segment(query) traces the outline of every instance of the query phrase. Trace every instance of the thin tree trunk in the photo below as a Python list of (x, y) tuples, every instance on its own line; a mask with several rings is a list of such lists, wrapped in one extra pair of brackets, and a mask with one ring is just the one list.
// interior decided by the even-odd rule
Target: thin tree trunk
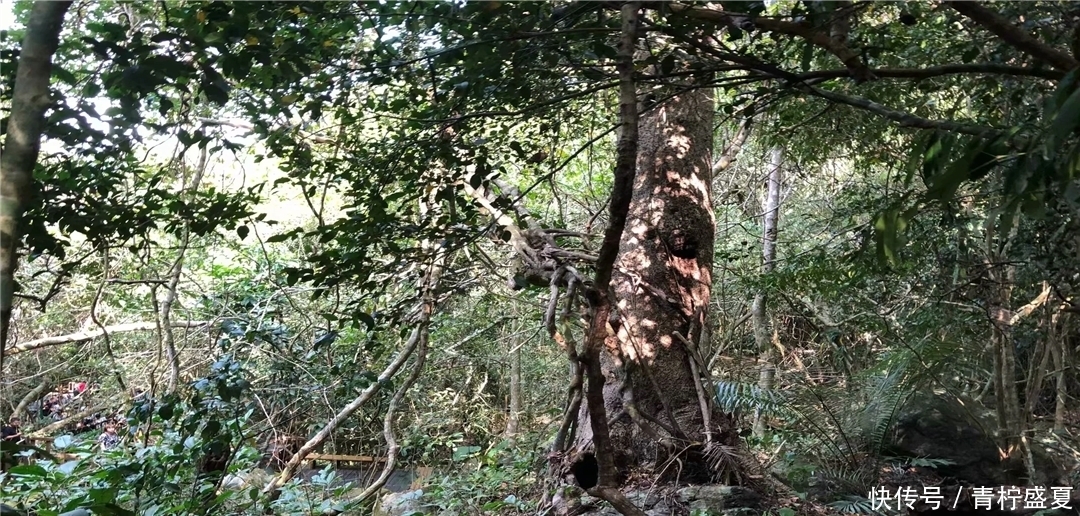
[(1057, 323), (1061, 322), (1061, 330), (1056, 332), (1056, 338), (1050, 343), (1052, 347), (1051, 354), (1053, 359), (1054, 375), (1056, 379), (1056, 396), (1054, 419), (1054, 432), (1059, 433), (1065, 433), (1065, 422), (1067, 393), (1066, 372), (1068, 361), (1068, 340), (1066, 336), (1068, 327), (1069, 316), (1059, 311), (1054, 313), (1052, 326), (1057, 327)]
[[(431, 320), (438, 303), (438, 289), (448, 257), (445, 249), (435, 249), (431, 242), (425, 241), (422, 248), (433, 253), (419, 285), (421, 296), (415, 328), (396, 358), (390, 362), (376, 380), (366, 387), (355, 399), (340, 410), (330, 421), (295, 452), (277, 477), (267, 483), (262, 492), (268, 496), (268, 507), (281, 493), (280, 488), (295, 475), (306, 456), (327, 440), (338, 427), (367, 402), (385, 385), (393, 378), (416, 351), (417, 355), (412, 371), (400, 390), (396, 392), (392, 400), (392, 409), (400, 402), (404, 392), (415, 380), (424, 364)], [(386, 416), (384, 422), (384, 436), (387, 441), (389, 458), (387, 463), (392, 467), (399, 448), (393, 436), (393, 409)], [(378, 490), (388, 479), (390, 471), (385, 469), (378, 479), (361, 494), (365, 498)], [(421, 216), (426, 215), (429, 208), (427, 204), (422, 204)]]
[[(7, 345), (14, 302), (15, 274), (18, 261), (18, 247), (21, 236), (21, 222), (39, 152), (42, 133), (45, 127), (44, 113), (52, 103), (49, 91), (49, 84), (52, 68), (52, 58), (58, 46), (64, 15), (73, 2), (67, 1), (46, 2), (38, 0), (31, 9), (19, 57), (3, 153), (0, 157), (0, 351)], [(4, 353), (0, 352), (0, 377), (4, 368)]]
[[(778, 230), (780, 189), (782, 181), (782, 167), (783, 151), (779, 148), (773, 148), (770, 152), (770, 169), (767, 182), (767, 190), (764, 203), (763, 230), (762, 242), (763, 246), (762, 275), (769, 275), (775, 268), (775, 259)], [(752, 309), (755, 343), (760, 354), (761, 368), (759, 375), (758, 386), (763, 392), (773, 389), (775, 378), (775, 367), (773, 363), (772, 344), (770, 338), (770, 326), (767, 314), (767, 296), (764, 289), (755, 296)], [(754, 437), (763, 437), (765, 429), (764, 418), (759, 407), (754, 413), (753, 433)]]
[[(161, 303), (159, 314), (168, 363), (170, 368), (170, 372), (167, 387), (167, 393), (175, 392), (179, 382), (180, 374), (180, 360), (172, 328), (172, 308), (177, 296), (177, 289), (183, 271), (185, 254), (190, 242), (190, 229), (185, 225), (182, 231), (182, 235), (176, 259), (171, 268), (169, 282), (166, 289), (165, 296)], [(200, 151), (199, 161), (190, 184), (182, 187), (182, 194), (193, 195), (197, 192), (208, 164), (208, 152), (207, 147), (203, 146)], [(181, 167), (186, 167), (186, 163), (181, 162)]]
[(1021, 413), (1019, 395), (1017, 390), (1015, 354), (1013, 344), (1013, 326), (1019, 319), (1010, 311), (1012, 290), (1015, 283), (1015, 266), (1008, 263), (1008, 250), (1016, 234), (1018, 220), (1014, 217), (1009, 235), (1003, 235), (1001, 245), (995, 244), (995, 228), (993, 219), (988, 220), (986, 227), (986, 267), (990, 293), (991, 342), (994, 360), (994, 384), (1000, 443), (1012, 458), (1021, 456), (1023, 445), (1022, 435), (1026, 420)]
[(522, 394), (521, 390), (522, 386), (521, 371), (521, 346), (524, 344), (516, 342), (517, 339), (511, 339), (510, 344), (512, 348), (510, 351), (510, 390), (509, 411), (505, 433), (505, 437), (512, 442), (518, 435), (520, 427), (520, 416), (522, 409)]
[(622, 31), (619, 44), (617, 68), (620, 82), (619, 99), (619, 114), (620, 130), (617, 145), (617, 155), (612, 192), (609, 204), (609, 220), (597, 258), (593, 288), (586, 292), (590, 319), (580, 359), (587, 382), (585, 390), (585, 405), (578, 421), (576, 468), (592, 470), (584, 486), (591, 495), (604, 499), (624, 516), (646, 516), (643, 512), (626, 499), (617, 488), (620, 481), (608, 417), (607, 401), (611, 398), (611, 385), (605, 387), (607, 373), (603, 357), (611, 351), (609, 329), (613, 312), (612, 293), (615, 264), (622, 251), (621, 246), (636, 188), (638, 148), (638, 117), (634, 62), (641, 4), (637, 2), (627, 2), (621, 6)]

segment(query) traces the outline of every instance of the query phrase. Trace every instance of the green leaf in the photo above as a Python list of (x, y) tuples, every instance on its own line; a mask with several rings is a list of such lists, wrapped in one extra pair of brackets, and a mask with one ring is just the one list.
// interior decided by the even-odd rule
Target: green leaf
[(78, 81), (74, 74), (60, 66), (54, 65), (52, 71), (53, 75), (62, 82), (69, 85), (75, 85)]
[(953, 161), (943, 173), (934, 177), (927, 196), (934, 199), (947, 202), (954, 197), (960, 185), (970, 176), (971, 166), (976, 156), (983, 151), (986, 144), (981, 138), (975, 138), (969, 142), (963, 155)]
[(1049, 113), (1057, 112), (1076, 88), (1077, 80), (1080, 79), (1080, 68), (1071, 71), (1065, 75), (1059, 83), (1054, 95), (1048, 100), (1048, 104), (1045, 110)]
[(91, 488), (89, 491), (89, 496), (90, 500), (99, 505), (107, 504), (115, 500), (117, 493), (115, 489), (109, 488)]
[(13, 476), (42, 477), (47, 476), (47, 472), (43, 467), (36, 464), (31, 464), (27, 465), (20, 465), (9, 468), (8, 473)]
[(927, 188), (933, 188), (934, 181), (947, 162), (951, 152), (952, 145), (955, 139), (953, 135), (935, 132), (928, 144), (924, 157), (922, 169), (922, 177)]
[(162, 97), (159, 104), (159, 109), (158, 111), (161, 116), (165, 116), (169, 110), (171, 110), (174, 106), (173, 101), (167, 98)]
[(158, 409), (158, 414), (162, 419), (167, 420), (171, 420), (174, 414), (174, 408), (175, 408), (173, 403), (165, 403)]
[(97, 82), (90, 80), (83, 88), (82, 93), (84, 97), (96, 97), (101, 91), (101, 85)]
[(1057, 112), (1055, 117), (1048, 131), (1047, 137), (1046, 150), (1047, 156), (1055, 156), (1080, 122), (1080, 87), (1072, 93)]
[(245, 225), (241, 225), (236, 228), (236, 232), (240, 239), (243, 240), (249, 235), (250, 229)]
[(907, 229), (908, 219), (895, 207), (880, 214), (875, 220), (876, 237), (878, 245), (878, 256), (881, 261), (895, 268), (901, 264), (900, 251), (904, 243), (904, 233)]
[(369, 331), (375, 328), (375, 321), (373, 317), (369, 314), (365, 312), (361, 311), (356, 313), (355, 317), (360, 321), (364, 323), (366, 327)]
[(968, 167), (969, 172), (967, 180), (976, 181), (984, 177), (1008, 155), (1008, 151), (1004, 143), (1003, 139), (999, 138), (982, 146), (974, 155)]
[(479, 446), (461, 446), (455, 448), (453, 454), (452, 461), (461, 461), (466, 459), (472, 456), (481, 451), (482, 448)]
[(314, 350), (318, 350), (323, 347), (331, 345), (337, 338), (339, 334), (335, 331), (330, 331), (325, 333), (316, 339), (313, 343), (312, 347)]
[(810, 67), (812, 66), (812, 61), (814, 54), (814, 45), (813, 45), (807, 41), (804, 43), (803, 50), (800, 63), (801, 71), (806, 72), (810, 71)]
[(905, 186), (910, 186), (914, 177), (915, 172), (920, 169), (921, 165), (925, 162), (925, 157), (931, 145), (935, 142), (938, 137), (937, 132), (925, 131), (918, 133), (912, 142), (912, 151), (905, 166)]

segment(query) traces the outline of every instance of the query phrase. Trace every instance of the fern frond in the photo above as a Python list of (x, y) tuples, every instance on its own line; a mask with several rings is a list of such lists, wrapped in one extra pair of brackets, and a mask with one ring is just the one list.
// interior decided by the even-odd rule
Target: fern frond
[(719, 379), (715, 385), (717, 403), (725, 412), (748, 411), (759, 411), (763, 414), (771, 416), (781, 416), (788, 415), (789, 411), (785, 411), (788, 400), (781, 391), (760, 389), (756, 384), (724, 381)]
[(841, 500), (835, 501), (828, 504), (831, 507), (844, 514), (859, 514), (875, 516), (886, 516), (890, 514), (880, 509), (874, 509), (874, 503), (867, 498), (859, 496), (848, 496)]

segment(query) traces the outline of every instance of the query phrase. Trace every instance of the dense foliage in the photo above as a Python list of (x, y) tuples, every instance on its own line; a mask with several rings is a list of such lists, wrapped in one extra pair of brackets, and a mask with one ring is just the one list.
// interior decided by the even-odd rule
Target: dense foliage
[[(383, 481), (379, 461), (357, 471), (296, 475), (275, 492), (255, 482), (231, 487), (225, 476), (263, 468), (274, 442), (322, 437), (308, 453), (394, 457), (399, 466), (436, 468), (423, 486), (422, 511), (532, 513), (549, 508), (569, 478), (554, 472), (550, 452), (567, 406), (567, 356), (547, 331), (556, 309), (547, 281), (530, 276), (518, 230), (543, 228), (581, 271), (591, 274), (608, 222), (618, 128), (619, 2), (75, 2), (67, 12), (53, 64), (40, 156), (23, 199), (18, 247), (17, 291), (0, 372), (0, 419), (20, 415), (32, 449), (0, 478), (4, 502), (47, 515), (83, 507), (98, 514), (256, 513), (269, 507), (291, 515), (370, 510)], [(865, 496), (889, 468), (945, 469), (949, 458), (900, 456), (895, 425), (932, 395), (963, 399), (1031, 483), (1080, 482), (1079, 457), (1056, 460), (1064, 475), (1052, 478), (1033, 442), (1049, 440), (1076, 449), (1080, 420), (1076, 303), (1080, 194), (1080, 39), (1074, 6), (1058, 2), (652, 2), (644, 3), (634, 73), (640, 108), (646, 114), (692, 90), (709, 89), (717, 99), (712, 194), (716, 228), (708, 337), (699, 344), (712, 402), (735, 416), (739, 430), (763, 420), (764, 434), (745, 436), (739, 463), (767, 469), (796, 493), (845, 512), (868, 512)], [(7, 132), (32, 2), (16, 2), (17, 23), (0, 37), (0, 132)], [(762, 269), (763, 207), (772, 150), (783, 151), (775, 266)], [(79, 420), (94, 414), (123, 415), (123, 447), (102, 451)], [(92, 384), (52, 415), (41, 410), (47, 395), (72, 381)], [(559, 336), (585, 333), (587, 309), (559, 306)], [(755, 296), (767, 305), (767, 329), (750, 318)], [(202, 465), (224, 458), (216, 476)]]

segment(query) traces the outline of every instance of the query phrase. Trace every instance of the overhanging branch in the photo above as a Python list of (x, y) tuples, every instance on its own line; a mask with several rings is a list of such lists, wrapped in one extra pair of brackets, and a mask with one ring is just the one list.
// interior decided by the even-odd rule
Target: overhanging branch
[[(1056, 70), (1035, 68), (991, 63), (964, 63), (962, 64), (952, 64), (922, 68), (871, 69), (870, 71), (878, 78), (912, 79), (919, 80), (950, 75), (972, 74), (1005, 75), (1023, 77), (1034, 77), (1056, 81), (1064, 78), (1064, 73)], [(801, 80), (844, 78), (850, 73), (845, 68), (835, 70), (821, 70), (798, 74)]]
[(673, 12), (678, 13), (700, 20), (707, 21), (743, 30), (745, 26), (750, 25), (769, 31), (799, 37), (813, 45), (823, 49), (837, 57), (848, 69), (853, 77), (861, 81), (870, 80), (875, 78), (857, 53), (852, 50), (839, 39), (834, 39), (827, 32), (818, 30), (806, 23), (799, 23), (763, 17), (752, 17), (747, 15), (674, 3), (665, 4), (665, 8)]
[(1078, 61), (1066, 53), (1058, 50), (1044, 43), (1025, 31), (1016, 26), (1007, 19), (996, 12), (974, 1), (945, 1), (946, 5), (998, 36), (1008, 44), (1035, 58), (1043, 60), (1060, 70), (1068, 72), (1080, 65)]
[(800, 89), (830, 101), (855, 107), (881, 116), (897, 123), (901, 126), (922, 129), (936, 129), (978, 136), (989, 136), (999, 134), (999, 130), (988, 127), (964, 124), (945, 120), (933, 120), (920, 117), (904, 112), (891, 109), (868, 99), (840, 94), (812, 86), (804, 85)]

